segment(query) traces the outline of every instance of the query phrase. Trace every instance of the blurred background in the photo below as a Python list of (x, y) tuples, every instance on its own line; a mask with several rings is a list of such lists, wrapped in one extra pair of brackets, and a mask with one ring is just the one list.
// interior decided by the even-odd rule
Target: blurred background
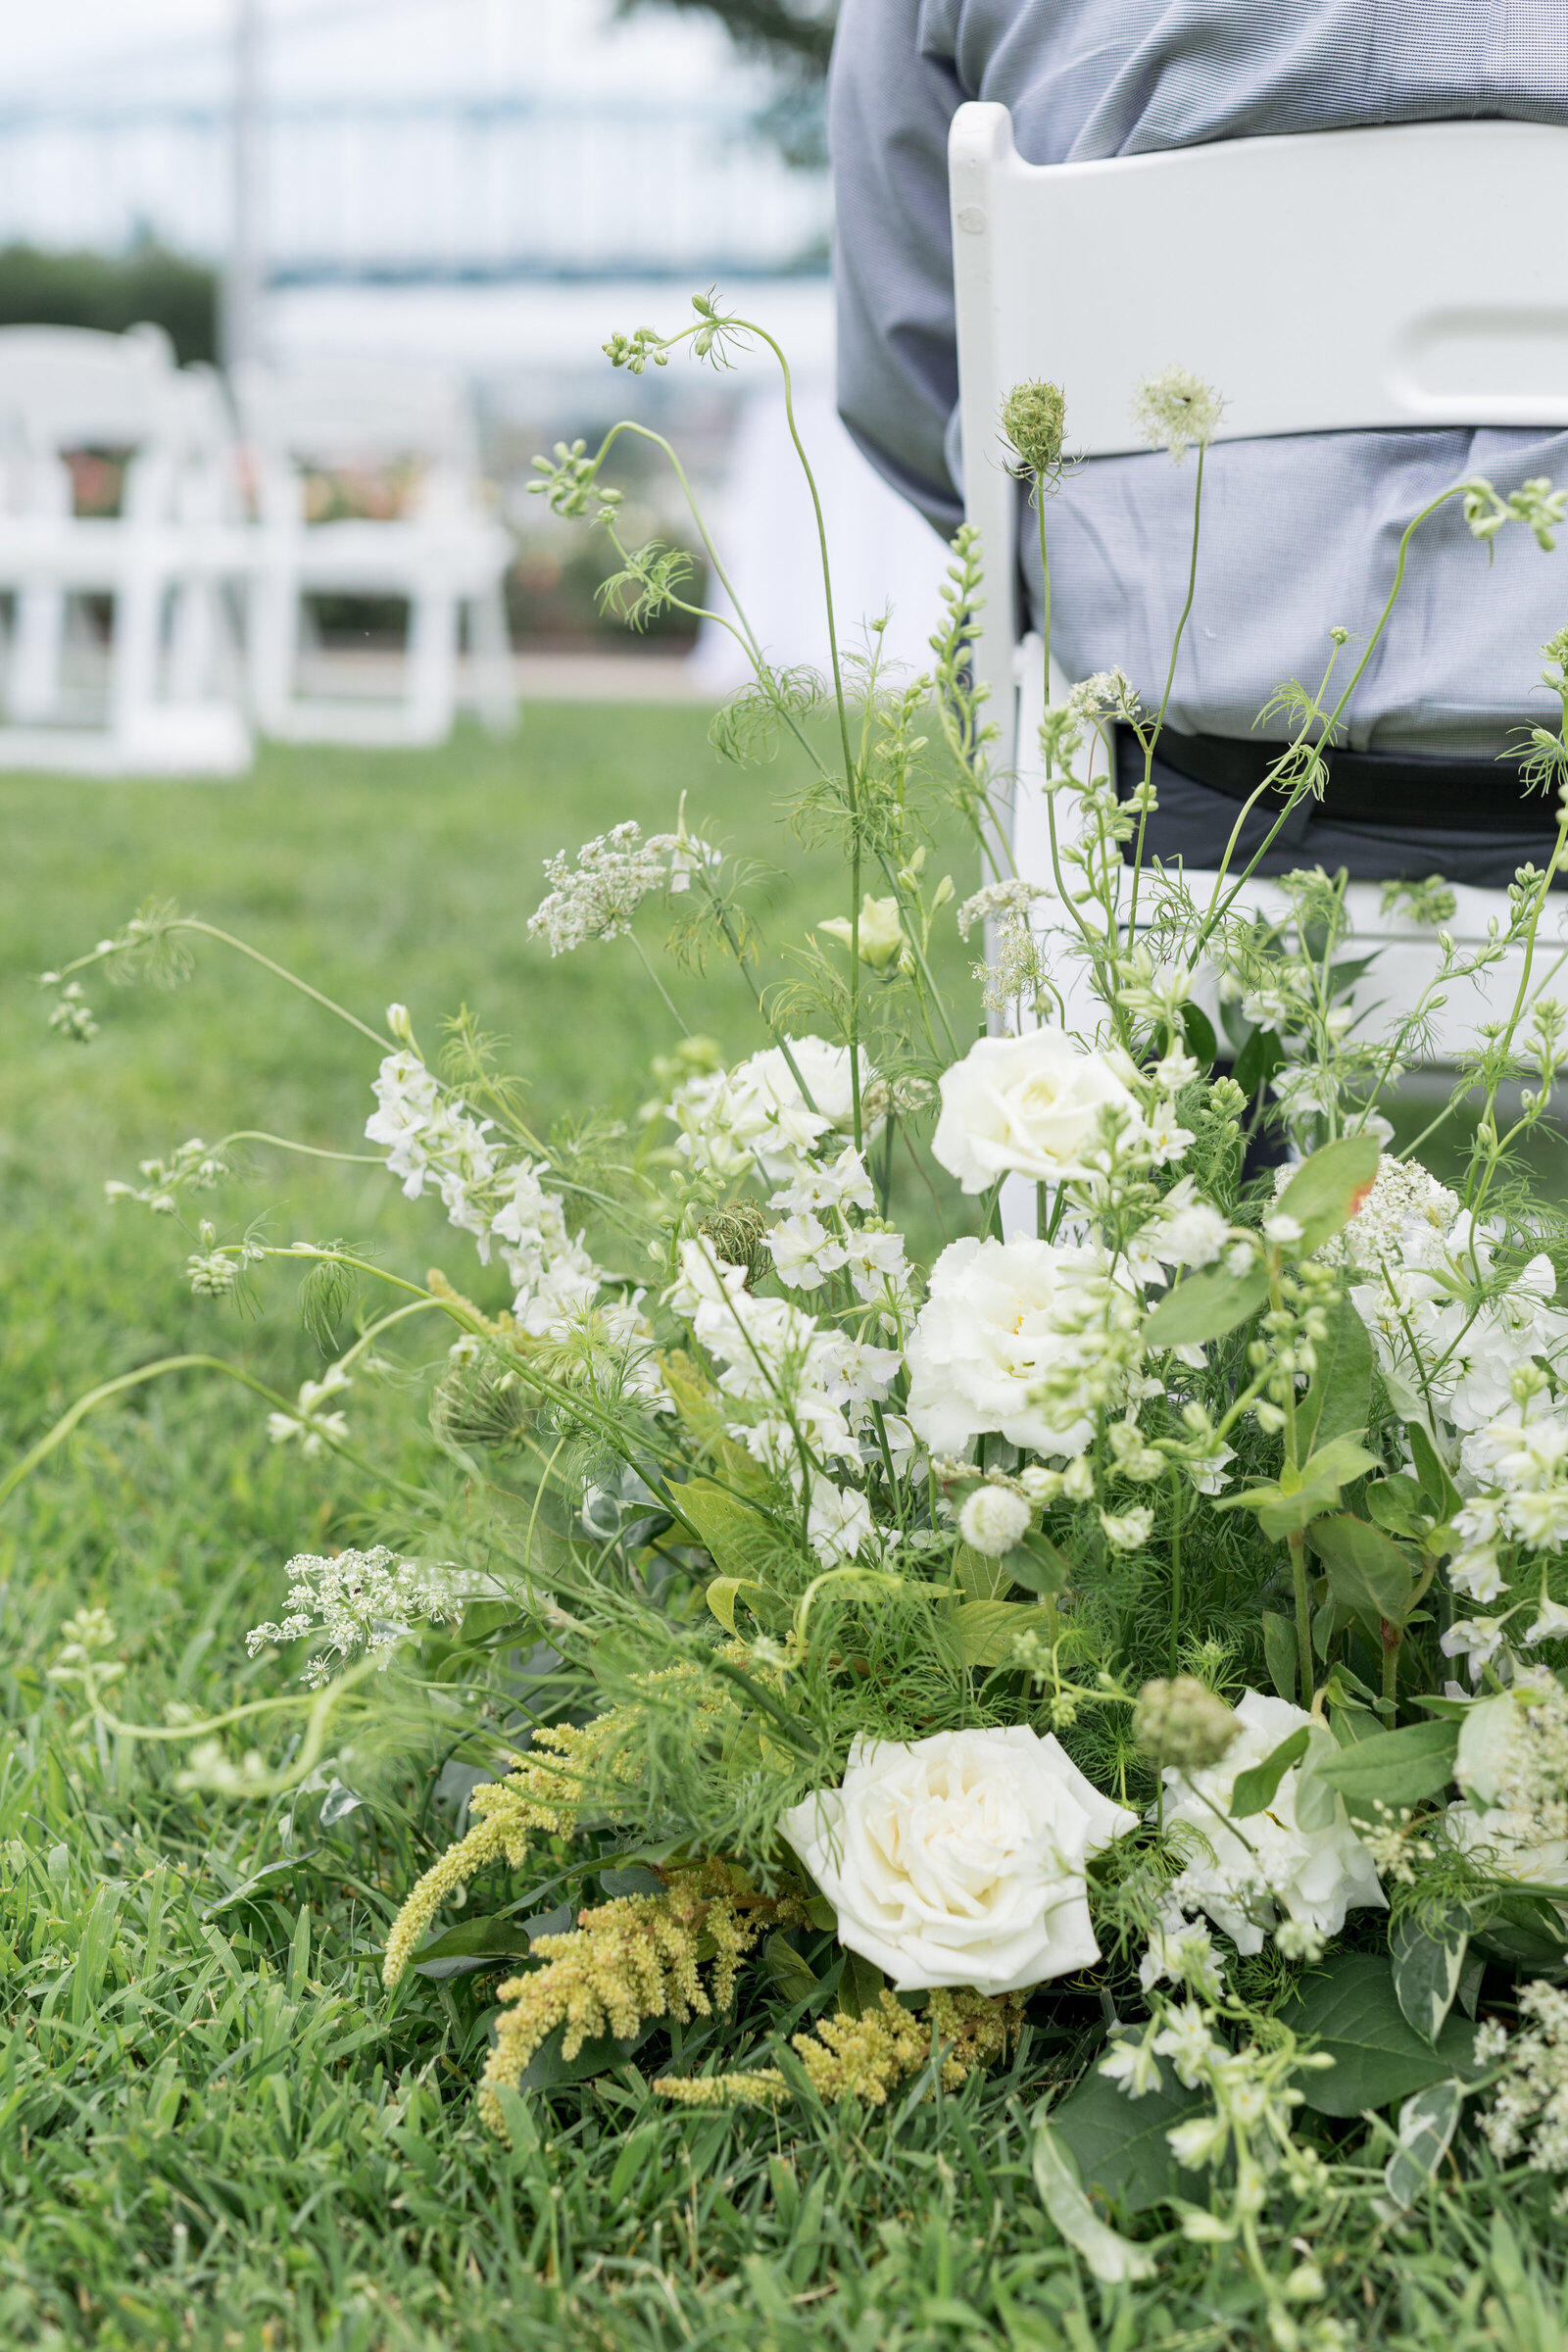
[[(870, 616), (900, 588), (890, 642), (918, 662), (935, 615), (942, 548), (859, 461), (832, 415), (831, 222), (821, 103), (835, 0), (59, 0), (12, 18), (0, 119), (0, 328), (50, 323), (121, 332), (144, 320), (164, 328), (179, 365), (216, 364), (231, 395), (245, 367), (346, 386), (453, 379), (472, 422), (472, 503), (507, 534), (503, 610), (519, 693), (714, 697), (739, 680), (728, 639), (676, 616), (635, 638), (594, 603), (612, 552), (581, 525), (563, 524), (526, 494), (534, 453), (632, 414), (677, 443), (762, 639), (783, 660), (819, 659), (823, 649), (800, 495), (789, 476), (776, 373), (760, 355), (724, 373), (681, 356), (637, 379), (611, 369), (600, 349), (611, 330), (683, 324), (692, 291), (715, 287), (788, 348), (809, 444), (832, 488), (843, 610)], [(290, 620), (291, 694), (387, 691), (414, 626), (409, 600), (370, 568), (362, 581), (304, 581)], [(388, 521), (413, 512), (425, 452), (387, 448), (292, 451), (310, 523)], [(626, 442), (617, 465), (629, 537), (697, 545), (676, 483), (647, 443)], [(112, 582), (67, 616), (55, 668), (13, 718), (68, 717), (71, 649), (109, 632)], [(112, 519), (122, 511), (125, 452), (103, 446), (67, 451), (74, 515)], [(257, 518), (257, 395), (237, 418), (241, 520)], [(270, 684), (251, 678), (263, 733), (309, 732), (285, 708), (276, 645)], [(232, 581), (225, 592), (236, 637), (259, 626)], [(15, 639), (21, 558), (3, 585)]]

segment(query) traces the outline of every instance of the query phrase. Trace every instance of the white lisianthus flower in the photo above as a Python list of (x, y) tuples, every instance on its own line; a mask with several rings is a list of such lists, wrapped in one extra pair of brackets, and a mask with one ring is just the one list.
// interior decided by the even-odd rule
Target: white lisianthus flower
[[(1093, 1406), (1072, 1376), (1097, 1365), (1108, 1293), (1107, 1260), (1098, 1248), (1018, 1239), (1006, 1244), (967, 1237), (946, 1248), (931, 1271), (930, 1295), (906, 1348), (910, 1385), (907, 1412), (916, 1431), (934, 1450), (959, 1453), (978, 1433), (999, 1432), (1011, 1443), (1046, 1454), (1080, 1455), (1094, 1434)], [(1048, 1398), (1040, 1394), (1048, 1378), (1054, 1393)]]
[(958, 1178), (964, 1193), (983, 1193), (1004, 1173), (1015, 1172), (1042, 1182), (1084, 1177), (1092, 1172), (1084, 1155), (1097, 1145), (1103, 1108), (1121, 1112), (1125, 1135), (1142, 1139), (1145, 1131), (1139, 1106), (1127, 1084), (1104, 1056), (1081, 1049), (1059, 1031), (1037, 1029), (1016, 1038), (983, 1038), (940, 1081), (942, 1108), (931, 1149), (940, 1165)]
[(1336, 1819), (1316, 1832), (1298, 1829), (1295, 1810), (1298, 1768), (1288, 1770), (1267, 1809), (1231, 1825), (1229, 1818), (1236, 1781), (1312, 1718), (1287, 1701), (1249, 1690), (1236, 1707), (1242, 1726), (1218, 1765), (1189, 1774), (1166, 1768), (1163, 1823), (1189, 1859), (1170, 1890), (1173, 1902), (1186, 1912), (1200, 1910), (1248, 1956), (1256, 1954), (1281, 1912), (1324, 1937), (1339, 1934), (1351, 1907), (1387, 1907), (1371, 1855), (1350, 1827), (1342, 1800), (1336, 1800)]
[(970, 1985), (992, 1996), (1019, 1990), (1098, 1961), (1084, 1875), (1087, 1860), (1136, 1825), (1136, 1816), (1102, 1796), (1072, 1763), (1054, 1738), (1013, 1727), (943, 1733), (912, 1743), (856, 1740), (839, 1789), (817, 1791), (782, 1817), (785, 1835), (836, 1910), (840, 1942), (884, 1970), (898, 1990)]
[(1114, 1551), (1135, 1552), (1148, 1544), (1152, 1530), (1154, 1514), (1151, 1506), (1139, 1505), (1119, 1514), (1112, 1514), (1102, 1509), (1099, 1514), (1100, 1522), (1107, 1543)]
[(813, 1477), (808, 1517), (808, 1542), (825, 1568), (835, 1566), (855, 1557), (863, 1548), (879, 1549), (885, 1539), (875, 1528), (866, 1495), (852, 1488), (841, 1489), (819, 1474)]

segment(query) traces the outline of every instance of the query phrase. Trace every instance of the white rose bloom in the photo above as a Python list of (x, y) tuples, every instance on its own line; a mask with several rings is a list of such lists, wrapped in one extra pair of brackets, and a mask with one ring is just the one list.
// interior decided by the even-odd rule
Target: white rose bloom
[(943, 1733), (911, 1743), (856, 1740), (839, 1790), (815, 1792), (782, 1818), (786, 1837), (836, 1909), (840, 1942), (884, 1970), (897, 1990), (967, 1985), (997, 1996), (1095, 1964), (1100, 1956), (1090, 1918), (1084, 1870), (1087, 1860), (1136, 1825), (1136, 1816), (1103, 1797), (1074, 1766), (1054, 1738), (1013, 1727)]
[(1166, 1768), (1163, 1824), (1190, 1859), (1169, 1892), (1183, 1911), (1202, 1910), (1245, 1955), (1255, 1955), (1281, 1913), (1324, 1937), (1340, 1934), (1349, 1907), (1387, 1907), (1371, 1856), (1350, 1827), (1340, 1799), (1331, 1826), (1308, 1833), (1296, 1827), (1297, 1767), (1285, 1773), (1268, 1809), (1230, 1825), (1230, 1807), (1238, 1776), (1263, 1761), (1284, 1740), (1312, 1720), (1305, 1712), (1286, 1701), (1249, 1690), (1236, 1707), (1243, 1728), (1217, 1766), (1188, 1775)]
[(1084, 1153), (1097, 1144), (1102, 1107), (1113, 1106), (1123, 1112), (1132, 1132), (1142, 1139), (1145, 1127), (1134, 1096), (1105, 1058), (1080, 1049), (1059, 1031), (1037, 1029), (1017, 1038), (983, 1038), (940, 1081), (942, 1108), (931, 1149), (939, 1164), (957, 1177), (964, 1193), (981, 1193), (1009, 1171), (1047, 1182), (1090, 1174)]
[(1047, 1375), (1065, 1376), (1098, 1358), (1092, 1345), (1102, 1322), (1107, 1260), (1094, 1246), (1062, 1246), (1020, 1238), (1006, 1244), (968, 1237), (947, 1247), (931, 1271), (930, 1294), (906, 1348), (910, 1380), (907, 1415), (917, 1433), (934, 1450), (957, 1453), (979, 1433), (998, 1432), (1013, 1444), (1057, 1456), (1080, 1454), (1092, 1440), (1094, 1421), (1086, 1399), (1041, 1399), (1037, 1392)]

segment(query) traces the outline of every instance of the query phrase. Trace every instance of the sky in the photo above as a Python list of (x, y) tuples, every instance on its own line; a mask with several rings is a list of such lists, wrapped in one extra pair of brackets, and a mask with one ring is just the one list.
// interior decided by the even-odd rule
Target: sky
[[(533, 266), (569, 272), (612, 267), (782, 267), (820, 244), (827, 217), (820, 185), (786, 169), (747, 128), (769, 89), (761, 71), (739, 60), (715, 23), (651, 9), (617, 22), (610, 0), (260, 0), (263, 99), (276, 102), (266, 177), (270, 255), (285, 274), (436, 260), (455, 268)], [(0, 103), (0, 235), (51, 246), (122, 244), (143, 223), (171, 246), (218, 257), (225, 241), (229, 195), (225, 110), (232, 85), (232, 0), (54, 0), (48, 9), (12, 11)], [(465, 119), (389, 119), (386, 109), (445, 99), (525, 100), (529, 111), (475, 126)], [(171, 122), (166, 110), (185, 104), (196, 118)]]

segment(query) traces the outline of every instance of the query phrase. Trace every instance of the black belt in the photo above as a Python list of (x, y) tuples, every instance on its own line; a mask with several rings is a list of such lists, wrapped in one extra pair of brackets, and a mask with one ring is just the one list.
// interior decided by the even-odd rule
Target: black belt
[[(1324, 755), (1329, 774), (1322, 801), (1307, 803), (1312, 815), (1341, 825), (1387, 824), (1550, 838), (1556, 829), (1553, 798), (1539, 791), (1524, 798), (1519, 765), (1514, 760), (1473, 760), (1335, 750)], [(1285, 748), (1282, 744), (1213, 735), (1179, 734), (1164, 728), (1155, 744), (1155, 761), (1239, 803), (1255, 793)], [(1276, 800), (1272, 793), (1256, 808), (1260, 818)]]

